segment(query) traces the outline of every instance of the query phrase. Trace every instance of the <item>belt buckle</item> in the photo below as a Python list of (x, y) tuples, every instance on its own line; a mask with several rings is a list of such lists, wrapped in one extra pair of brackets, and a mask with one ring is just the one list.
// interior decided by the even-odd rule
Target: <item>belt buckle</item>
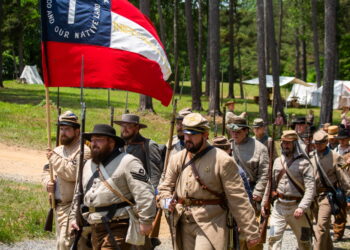
[(185, 199), (184, 204), (186, 206), (191, 206), (192, 204), (192, 200), (190, 199)]
[(96, 208), (94, 207), (89, 207), (89, 213), (95, 213), (96, 212)]

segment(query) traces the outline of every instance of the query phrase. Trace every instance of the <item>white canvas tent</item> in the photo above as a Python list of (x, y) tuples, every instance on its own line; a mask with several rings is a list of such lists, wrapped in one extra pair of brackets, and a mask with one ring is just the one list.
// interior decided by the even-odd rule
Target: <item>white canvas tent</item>
[[(350, 106), (350, 81), (336, 80), (334, 83), (333, 104), (333, 109), (339, 109), (343, 106), (345, 105)], [(321, 106), (321, 102), (322, 94), (323, 87), (321, 87), (316, 90), (312, 92), (312, 96), (311, 105), (320, 107)]]
[[(283, 86), (291, 83), (295, 83), (300, 84), (306, 86), (311, 86), (309, 85), (303, 81), (297, 78), (293, 77), (280, 76), (279, 78), (280, 82), (280, 86)], [(272, 88), (273, 86), (273, 79), (272, 75), (266, 75), (266, 84), (267, 88)], [(255, 79), (247, 80), (243, 81), (243, 83), (257, 85), (259, 84), (259, 78), (253, 78)]]
[(37, 70), (36, 64), (32, 66), (26, 65), (22, 72), (21, 76), (20, 77), (21, 81), (23, 79), (24, 82), (28, 84), (43, 84), (43, 82)]
[(306, 86), (298, 84), (294, 84), (290, 93), (287, 99), (287, 102), (289, 102), (296, 98), (298, 103), (302, 105), (312, 105), (312, 92), (316, 90), (317, 90), (317, 85), (314, 83), (306, 83), (311, 86)]

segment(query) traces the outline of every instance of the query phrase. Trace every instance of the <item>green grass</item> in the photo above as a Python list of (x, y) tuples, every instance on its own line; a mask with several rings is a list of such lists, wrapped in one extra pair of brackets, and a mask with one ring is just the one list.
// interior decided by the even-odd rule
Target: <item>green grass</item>
[(45, 232), (43, 229), (47, 213), (49, 209), (48, 197), (43, 190), (42, 186), (38, 184), (25, 183), (21, 183), (4, 179), (0, 179), (0, 242), (7, 243), (11, 243), (27, 239), (47, 238), (54, 235), (51, 233)]
[[(4, 84), (6, 88), (0, 89), (0, 142), (10, 144), (39, 149), (45, 149), (47, 145), (46, 118), (45, 103), (45, 94), (44, 87), (39, 85), (29, 85), (19, 84), (14, 81), (6, 81)], [(153, 103), (156, 114), (142, 113), (137, 112), (139, 101), (139, 95), (134, 93), (129, 93), (129, 101), (128, 108), (131, 112), (141, 115), (141, 120), (148, 125), (147, 129), (142, 130), (143, 135), (151, 138), (159, 143), (166, 143), (169, 129), (169, 122), (172, 110), (171, 106), (165, 107), (161, 105), (159, 101), (153, 99)], [(91, 131), (95, 123), (109, 123), (110, 119), (110, 111), (108, 107), (108, 91), (105, 89), (84, 89), (84, 98), (87, 107), (86, 118), (86, 131)], [(253, 119), (259, 116), (259, 106), (253, 102), (253, 97), (258, 95), (258, 86), (254, 85), (244, 85), (244, 91), (248, 100), (237, 99), (235, 107), (237, 114), (246, 110), (249, 114), (249, 122), (252, 123)], [(60, 88), (60, 105), (63, 111), (71, 110), (80, 116), (80, 88)], [(126, 92), (124, 91), (114, 90), (110, 92), (111, 105), (115, 108), (115, 114), (114, 119), (119, 119), (125, 108)], [(55, 142), (55, 127), (57, 116), (57, 111), (55, 105), (57, 101), (57, 88), (50, 88), (50, 99), (53, 104), (51, 107), (51, 122), (52, 142)], [(178, 110), (187, 107), (191, 107), (190, 82), (185, 82), (183, 91), (183, 95), (178, 105)], [(288, 108), (288, 114), (305, 115), (307, 111), (303, 108), (293, 109)], [(203, 114), (207, 114), (208, 104), (208, 98), (203, 96), (202, 103), (204, 109)], [(334, 111), (334, 121), (339, 123), (340, 111)], [(318, 122), (319, 108), (313, 108), (315, 112), (316, 122)], [(228, 88), (228, 84), (224, 84), (224, 96), (227, 96)], [(235, 93), (237, 98), (239, 92), (239, 85), (235, 84)], [(289, 93), (282, 89), (282, 97)], [(219, 124), (219, 134), (221, 130), (221, 125)], [(119, 134), (119, 127), (115, 126)], [(220, 124), (221, 119), (216, 119)], [(271, 112), (271, 106), (268, 111)]]

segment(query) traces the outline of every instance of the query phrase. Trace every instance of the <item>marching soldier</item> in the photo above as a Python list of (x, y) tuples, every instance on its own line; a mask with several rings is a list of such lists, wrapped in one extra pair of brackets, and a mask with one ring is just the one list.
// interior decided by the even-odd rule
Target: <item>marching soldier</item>
[[(84, 137), (91, 142), (91, 151), (92, 159), (87, 161), (83, 169), (82, 177), (83, 191), (83, 199), (86, 209), (83, 209), (82, 214), (91, 226), (92, 234), (92, 241), (93, 249), (131, 249), (131, 244), (142, 244), (142, 235), (148, 235), (152, 228), (152, 222), (154, 218), (156, 210), (154, 191), (148, 176), (139, 159), (129, 154), (120, 152), (119, 148), (123, 146), (124, 142), (121, 138), (117, 136), (114, 128), (106, 124), (96, 124), (92, 133), (85, 133)], [(76, 193), (74, 200), (74, 215), (78, 213), (78, 207), (75, 202), (79, 200), (79, 193)], [(73, 229), (80, 230), (79, 226), (73, 221), (71, 228)], [(127, 234), (129, 230), (132, 235)], [(139, 223), (133, 224), (138, 220)], [(136, 215), (134, 211), (138, 211)]]
[(339, 141), (339, 145), (334, 149), (334, 151), (341, 155), (345, 155), (345, 154), (350, 152), (350, 147), (349, 143), (350, 139), (350, 133), (349, 129), (346, 129), (342, 128), (341, 130), (340, 128), (338, 135), (333, 138), (337, 139)]
[(191, 108), (184, 108), (178, 112), (178, 114), (176, 118), (176, 127), (177, 135), (175, 135), (173, 136), (172, 147), (171, 155), (172, 155), (180, 151), (185, 148), (184, 139), (183, 129), (182, 122), (185, 116), (191, 113), (193, 113), (192, 112)]
[(125, 142), (124, 148), (120, 149), (124, 152), (131, 154), (141, 160), (146, 171), (155, 190), (157, 187), (162, 173), (161, 154), (158, 144), (152, 140), (144, 137), (140, 133), (140, 129), (147, 128), (147, 125), (140, 123), (140, 117), (136, 115), (132, 114), (123, 114), (121, 120), (113, 122), (121, 126), (121, 136)]
[(268, 178), (268, 164), (269, 160), (268, 155), (268, 151), (265, 145), (254, 139), (249, 136), (249, 127), (245, 118), (237, 116), (232, 120), (232, 123), (227, 125), (231, 135), (232, 139), (232, 153), (233, 157), (238, 164), (246, 173), (249, 179), (250, 184), (253, 194), (253, 200), (258, 203), (260, 203), (264, 194), (265, 188), (267, 184)]
[(339, 145), (339, 141), (334, 137), (338, 134), (339, 127), (335, 125), (331, 125), (333, 126), (329, 126), (327, 131), (328, 135), (328, 147), (333, 150)]
[[(42, 182), (47, 189), (48, 192), (55, 194), (56, 206), (56, 226), (57, 248), (59, 250), (71, 249), (70, 248), (72, 241), (69, 234), (69, 224), (72, 218), (70, 215), (71, 211), (71, 207), (77, 175), (79, 163), (80, 149), (80, 125), (78, 121), (78, 117), (70, 111), (67, 111), (59, 117), (58, 125), (60, 130), (60, 145), (53, 150), (47, 152), (47, 156), (49, 163), (44, 166), (44, 170)], [(86, 160), (90, 158), (90, 149), (85, 145), (84, 152), (84, 159)], [(55, 178), (54, 182), (50, 182), (49, 164), (53, 169)]]
[[(273, 142), (272, 138), (267, 135), (267, 128), (265, 123), (263, 119), (259, 118), (255, 118), (257, 119), (254, 119), (252, 127), (253, 127), (253, 131), (255, 135), (255, 136), (252, 138), (257, 140), (266, 146), (268, 150), (269, 153), (271, 148), (271, 143), (273, 143)], [(276, 159), (277, 157), (277, 153), (278, 152), (274, 151), (274, 158), (272, 159)]]
[(198, 113), (193, 113), (186, 116), (183, 121), (186, 149), (181, 151), (172, 157), (166, 173), (165, 179), (159, 187), (161, 202), (163, 208), (169, 208), (174, 214), (173, 224), (175, 231), (175, 249), (181, 249), (185, 250), (192, 249), (226, 249), (228, 242), (228, 237), (227, 216), (230, 210), (241, 231), (245, 236), (249, 246), (254, 246), (259, 240), (258, 226), (255, 220), (254, 211), (249, 201), (234, 161), (222, 150), (214, 148), (207, 143), (208, 137), (209, 124), (207, 120)]
[[(347, 213), (346, 208), (343, 208), (340, 212), (340, 213), (334, 216), (335, 218), (333, 226), (334, 236), (333, 234), (333, 239), (334, 241), (338, 241), (342, 239), (344, 234), (346, 224), (347, 220)], [(341, 128), (339, 131), (338, 135), (333, 136), (334, 140), (339, 141), (339, 145), (333, 150), (342, 156), (350, 152), (350, 144), (349, 146), (350, 137), (349, 130), (347, 129)], [(332, 131), (332, 127), (334, 126), (330, 126), (328, 129), (328, 133)], [(328, 135), (328, 140), (332, 136)]]
[[(269, 249), (281, 249), (282, 239), (283, 234), (286, 228), (287, 224), (291, 227), (298, 241), (298, 249), (312, 249), (311, 238), (312, 225), (308, 212), (315, 195), (315, 180), (312, 166), (302, 153), (301, 155), (297, 150), (298, 137), (295, 131), (290, 130), (283, 132), (281, 139), (281, 156), (274, 161), (272, 173), (272, 193), (275, 199), (272, 212), (270, 219), (270, 235), (268, 241)], [(263, 206), (260, 214), (265, 215), (265, 211)], [(268, 195), (266, 189), (263, 204)]]
[(347, 201), (349, 202), (350, 190), (350, 179), (344, 168), (344, 160), (339, 154), (331, 150), (327, 147), (328, 141), (328, 136), (326, 132), (320, 130), (315, 133), (313, 138), (314, 140), (316, 150), (312, 154), (311, 161), (315, 167), (316, 189), (318, 208), (316, 212), (316, 224), (315, 228), (317, 240), (314, 245), (314, 249), (318, 250), (323, 249), (333, 249), (332, 239), (330, 235), (331, 213), (331, 205), (328, 196), (336, 188), (342, 189), (347, 197)]

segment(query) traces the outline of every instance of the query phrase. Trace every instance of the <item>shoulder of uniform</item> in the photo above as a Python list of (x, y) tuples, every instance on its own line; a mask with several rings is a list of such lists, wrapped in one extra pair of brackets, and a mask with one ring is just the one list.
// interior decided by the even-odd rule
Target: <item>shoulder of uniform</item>
[(65, 146), (61, 145), (58, 145), (60, 146), (55, 147), (53, 151), (59, 154), (61, 154), (63, 151), (63, 147)]

